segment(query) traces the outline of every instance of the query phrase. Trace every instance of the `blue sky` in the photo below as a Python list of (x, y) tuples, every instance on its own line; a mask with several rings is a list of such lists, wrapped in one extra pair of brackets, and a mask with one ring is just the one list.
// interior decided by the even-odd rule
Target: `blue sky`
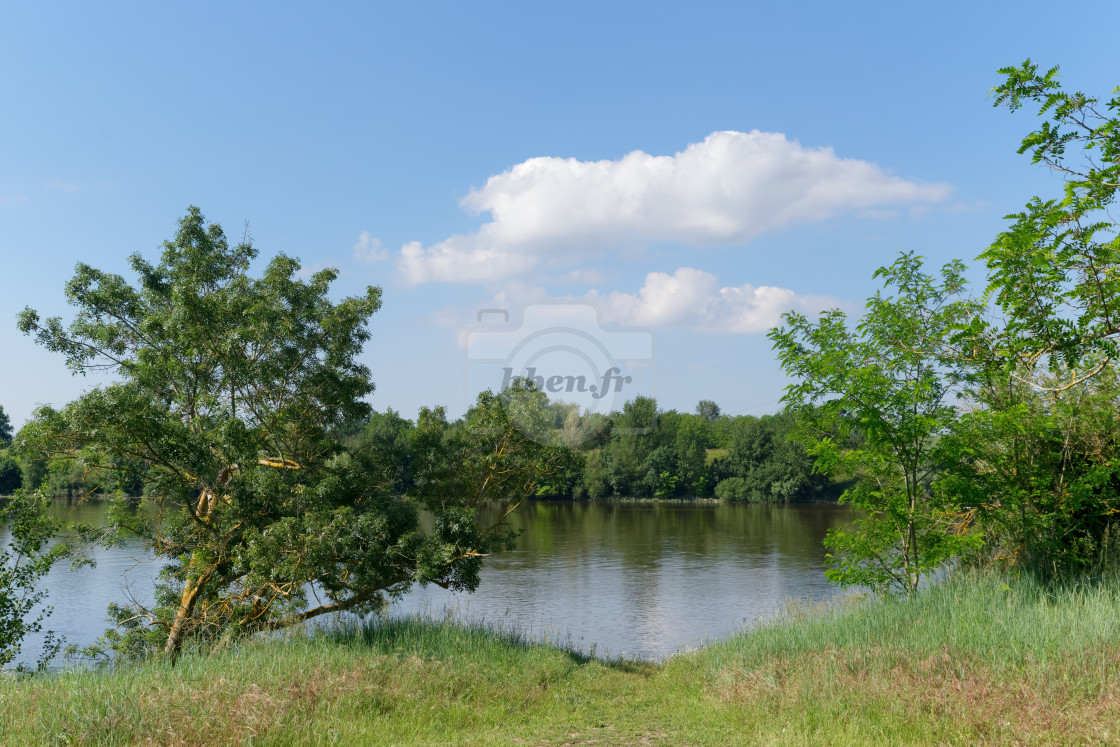
[(914, 250), (935, 263), (976, 256), (1031, 194), (1054, 194), (1060, 182), (1015, 151), (1034, 114), (993, 109), (986, 93), (998, 80), (995, 69), (1030, 57), (1045, 66), (1060, 64), (1069, 86), (1102, 95), (1120, 83), (1119, 53), (1090, 32), (1118, 28), (1120, 5), (1109, 3), (1042, 3), (835, 4), (655, 3), (189, 3), (4, 3), (0, 3), (0, 258), (0, 403), (20, 426), (38, 403), (63, 404), (97, 381), (71, 377), (60, 360), (17, 332), (14, 317), (24, 306), (67, 316), (62, 287), (78, 261), (121, 273), (133, 251), (153, 257), (190, 204), (237, 237), (246, 222), (263, 257), (284, 251), (308, 267), (338, 266), (340, 295), (380, 284), (385, 301), (364, 356), (378, 385), (372, 403), (413, 417), (421, 404), (463, 411), (468, 333), (480, 308), (508, 308), (515, 323), (524, 304), (558, 299), (595, 306), (604, 330), (645, 329), (654, 341), (655, 393), (662, 406), (691, 411), (699, 399), (715, 399), (727, 413), (773, 412), (785, 384), (764, 333), (784, 309), (858, 308), (876, 286), (870, 274), (901, 250)]

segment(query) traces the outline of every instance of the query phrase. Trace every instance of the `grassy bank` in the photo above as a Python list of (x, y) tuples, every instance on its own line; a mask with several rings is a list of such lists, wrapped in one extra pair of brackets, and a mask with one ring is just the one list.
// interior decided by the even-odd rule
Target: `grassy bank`
[(1056, 587), (986, 575), (958, 577), (914, 600), (852, 601), (828, 608), (793, 607), (781, 621), (660, 664), (590, 659), (561, 648), (477, 627), (411, 620), (309, 638), (256, 643), (205, 657), (187, 657), (174, 669), (156, 663), (108, 672), (71, 672), (40, 679), (0, 682), (0, 742), (7, 744), (499, 744), (988, 743), (1111, 742), (1120, 737), (1120, 583)]

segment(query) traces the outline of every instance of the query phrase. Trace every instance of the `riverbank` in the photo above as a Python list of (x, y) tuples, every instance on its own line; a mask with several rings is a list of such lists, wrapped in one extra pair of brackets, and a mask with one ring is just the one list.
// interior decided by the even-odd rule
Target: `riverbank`
[(1022, 579), (963, 574), (913, 600), (849, 600), (825, 607), (792, 606), (781, 620), (697, 651), (680, 653), (663, 663), (589, 658), (560, 646), (532, 642), (514, 633), (428, 621), (395, 621), (359, 630), (251, 644), (203, 657), (187, 656), (174, 669), (155, 663), (109, 671), (78, 671), (0, 684), (0, 741), (4, 744), (540, 744), (885, 744), (1107, 742), (1120, 738), (1120, 583), (1050, 587)]

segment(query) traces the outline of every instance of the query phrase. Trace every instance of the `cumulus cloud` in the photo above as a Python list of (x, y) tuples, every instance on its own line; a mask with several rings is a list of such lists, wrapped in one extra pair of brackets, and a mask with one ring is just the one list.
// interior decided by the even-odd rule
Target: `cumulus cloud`
[(389, 255), (388, 249), (384, 248), (380, 240), (370, 234), (369, 231), (364, 230), (360, 233), (358, 241), (353, 247), (354, 255), (356, 259), (365, 262), (372, 262), (387, 259)]
[(795, 310), (812, 316), (825, 309), (846, 305), (841, 300), (827, 297), (800, 295), (791, 290), (773, 286), (755, 286), (747, 283), (740, 286), (721, 287), (715, 275), (693, 268), (681, 267), (672, 275), (662, 272), (649, 272), (641, 289), (635, 294), (616, 291), (604, 296), (591, 292), (584, 298), (600, 307), (601, 318), (606, 322), (647, 327), (686, 326), (702, 331), (746, 334), (762, 332), (780, 324), (782, 314)]
[[(659, 329), (685, 327), (702, 332), (736, 334), (758, 334), (780, 324), (783, 313), (797, 311), (813, 318), (824, 309), (837, 308), (850, 312), (858, 312), (858, 305), (833, 297), (798, 294), (792, 290), (775, 286), (744, 284), (736, 286), (722, 286), (715, 275), (690, 267), (680, 267), (674, 273), (652, 272), (647, 274), (641, 288), (634, 293), (619, 291), (604, 293), (593, 290), (581, 295), (554, 296), (544, 287), (513, 280), (494, 296), (487, 307), (506, 311), (516, 320), (525, 307), (558, 304), (562, 310), (574, 302), (583, 302), (595, 309), (600, 322), (605, 325)], [(475, 321), (474, 311), (463, 308), (442, 317), (443, 326), (459, 330), (459, 344), (465, 339), (464, 319), (469, 319), (472, 329)]]
[(655, 242), (678, 242), (693, 246), (742, 244), (761, 234), (787, 226), (894, 206), (930, 204), (946, 199), (952, 189), (946, 184), (925, 184), (889, 175), (874, 163), (838, 157), (831, 148), (807, 148), (780, 133), (719, 131), (671, 156), (654, 156), (637, 150), (619, 159), (593, 162), (550, 157), (532, 158), (489, 178), (484, 187), (470, 191), (460, 205), (474, 214), (490, 213), (491, 219), (475, 233), (454, 235), (426, 248), (417, 241), (403, 246), (397, 266), (412, 283), (498, 281), (613, 250), (633, 250)]

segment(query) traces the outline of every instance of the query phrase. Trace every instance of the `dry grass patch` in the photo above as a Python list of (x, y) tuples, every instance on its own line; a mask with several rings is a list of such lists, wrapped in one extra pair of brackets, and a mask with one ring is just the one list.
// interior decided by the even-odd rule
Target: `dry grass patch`
[(774, 657), (757, 666), (724, 671), (709, 687), (710, 694), (724, 704), (749, 705), (753, 711), (768, 711), (777, 715), (825, 709), (831, 718), (856, 721), (876, 712), (931, 726), (931, 735), (939, 723), (964, 738), (1000, 743), (1109, 742), (1120, 739), (1120, 694), (1099, 678), (1102, 659), (1113, 673), (1120, 661), (1120, 648), (1096, 654), (1088, 661), (1062, 661), (1014, 677), (947, 649), (932, 655), (905, 651), (828, 649), (821, 651)]

